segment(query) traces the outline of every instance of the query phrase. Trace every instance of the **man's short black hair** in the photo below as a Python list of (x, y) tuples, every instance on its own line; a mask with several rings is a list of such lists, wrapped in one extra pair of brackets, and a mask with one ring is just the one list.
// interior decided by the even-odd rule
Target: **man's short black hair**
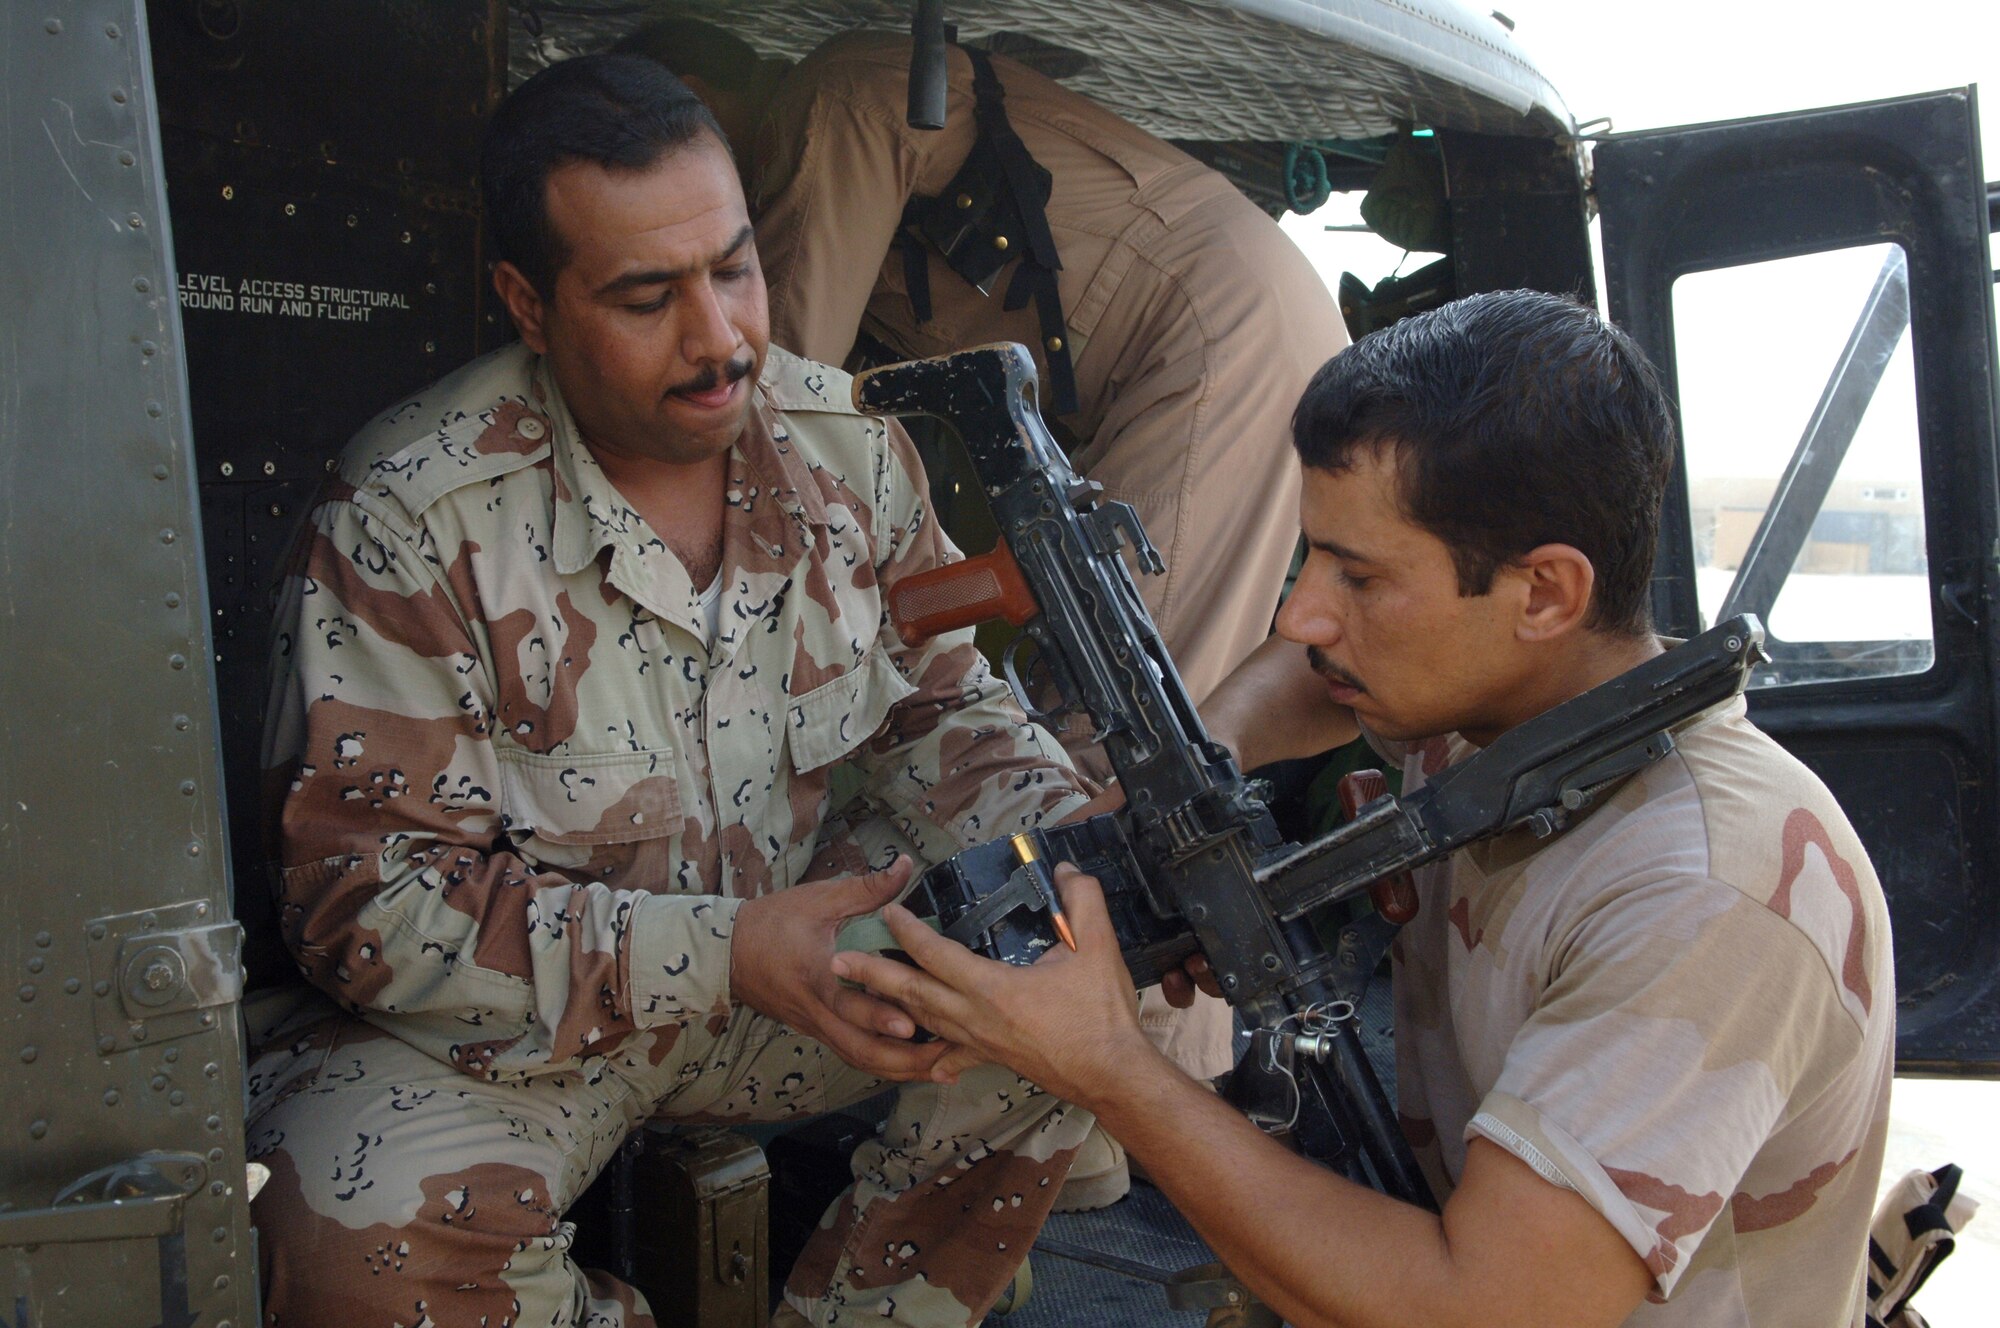
[(646, 24), (625, 35), (611, 49), (615, 53), (645, 56), (661, 63), (677, 75), (699, 78), (713, 88), (736, 91), (750, 87), (758, 79), (760, 59), (755, 48), (737, 35), (709, 21), (672, 15)]
[(1339, 472), (1353, 466), (1357, 451), (1383, 449), (1395, 457), (1404, 514), (1450, 548), (1462, 595), (1487, 594), (1495, 571), (1544, 543), (1570, 544), (1590, 558), (1597, 579), (1586, 626), (1623, 635), (1650, 631), (1649, 589), (1661, 503), (1675, 450), (1672, 414), (1654, 368), (1632, 339), (1575, 301), (1527, 290), (1470, 296), (1364, 337), (1318, 370), (1293, 415), (1294, 442), (1304, 466)]
[(569, 257), (561, 236), (548, 223), (545, 183), (553, 170), (575, 162), (591, 162), (611, 172), (641, 172), (706, 133), (727, 153), (729, 144), (709, 110), (679, 79), (656, 61), (633, 55), (591, 54), (559, 62), (540, 71), (506, 97), (488, 124), (481, 150), (481, 182), (486, 215), (498, 258), (513, 263), (544, 298), (552, 297), (556, 276)]

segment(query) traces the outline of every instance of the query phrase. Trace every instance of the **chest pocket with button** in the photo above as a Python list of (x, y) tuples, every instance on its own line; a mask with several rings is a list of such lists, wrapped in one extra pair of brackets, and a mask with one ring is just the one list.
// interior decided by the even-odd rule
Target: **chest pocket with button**
[(682, 828), (682, 800), (675, 770), (675, 753), (668, 749), (600, 754), (542, 755), (504, 744), (498, 751), (508, 835), (518, 844), (529, 838), (555, 849), (537, 855), (554, 864), (576, 865), (598, 846), (652, 839), (676, 833)]
[(818, 770), (849, 754), (880, 730), (892, 706), (917, 690), (900, 674), (883, 646), (876, 644), (847, 672), (788, 702), (786, 741), (794, 770), (803, 773)]

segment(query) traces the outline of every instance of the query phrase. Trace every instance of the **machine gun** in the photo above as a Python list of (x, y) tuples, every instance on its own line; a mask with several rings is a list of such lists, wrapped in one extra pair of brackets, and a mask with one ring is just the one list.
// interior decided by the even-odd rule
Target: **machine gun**
[(1079, 709), (1089, 716), (1127, 798), (1124, 809), (974, 847), (926, 871), (907, 903), (933, 913), (943, 934), (997, 959), (1026, 965), (1059, 941), (1051, 863), (1068, 860), (1101, 880), (1125, 959), (1138, 985), (1149, 985), (1198, 949), (1254, 1033), (1243, 1103), (1264, 1124), (1292, 1124), (1306, 1153), (1383, 1192), (1432, 1208), (1434, 1201), (1359, 1041), (1358, 1000), (1395, 927), (1379, 915), (1348, 926), (1329, 948), (1305, 915), (1480, 839), (1521, 827), (1550, 836), (1629, 776), (1673, 749), (1672, 727), (1741, 691), (1763, 640), (1755, 618), (1737, 618), (1521, 725), (1406, 798), (1375, 797), (1341, 828), (1307, 846), (1287, 844), (1229, 754), (1206, 733), (1120, 554), (1128, 542), (1142, 570), (1162, 569), (1134, 511), (1073, 471), (1037, 411), (1035, 365), (1024, 347), (1005, 343), (877, 369), (856, 378), (853, 401), (865, 414), (932, 414), (960, 434), (1002, 533), (994, 551), (903, 580), (891, 595), (889, 612), (906, 642), (1000, 616), (1023, 629), (1002, 658), (1002, 670), (1027, 712), (1042, 721)]

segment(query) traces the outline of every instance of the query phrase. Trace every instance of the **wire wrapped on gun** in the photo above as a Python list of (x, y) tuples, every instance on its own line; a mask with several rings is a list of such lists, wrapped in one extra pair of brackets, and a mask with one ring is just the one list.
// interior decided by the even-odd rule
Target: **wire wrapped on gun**
[[(1229, 755), (1206, 732), (1120, 554), (1129, 543), (1142, 571), (1162, 566), (1134, 511), (1073, 471), (1038, 413), (1036, 368), (1024, 347), (1003, 343), (874, 370), (855, 379), (854, 404), (869, 415), (927, 414), (945, 421), (962, 439), (1002, 535), (995, 551), (904, 580), (891, 596), (890, 615), (906, 641), (998, 617), (1023, 629), (1002, 657), (1002, 670), (1023, 706), (1037, 720), (1079, 710), (1088, 716), (1125, 793), (1125, 808), (1026, 836), (1045, 864), (1068, 860), (1100, 880), (1133, 981), (1146, 987), (1199, 950), (1254, 1035), (1231, 1095), (1268, 1128), (1291, 1127), (1305, 1153), (1380, 1191), (1432, 1208), (1436, 1206), (1359, 1039), (1356, 1008), (1396, 926), (1380, 912), (1349, 925), (1329, 950), (1305, 915), (1479, 839), (1523, 826), (1551, 835), (1638, 769), (1672, 750), (1671, 728), (1742, 690), (1763, 638), (1754, 617), (1737, 618), (1512, 730), (1407, 798), (1374, 797), (1343, 827), (1310, 845), (1287, 844)], [(995, 959), (1026, 964), (1060, 941), (1049, 890), (1025, 850), (1004, 839), (966, 850), (927, 871), (906, 902), (952, 938)]]

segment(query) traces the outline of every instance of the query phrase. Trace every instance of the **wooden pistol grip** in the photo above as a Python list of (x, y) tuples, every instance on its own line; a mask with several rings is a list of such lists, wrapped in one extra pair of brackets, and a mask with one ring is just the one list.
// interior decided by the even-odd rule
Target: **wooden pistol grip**
[(1020, 627), (1036, 616), (1040, 609), (1004, 540), (989, 553), (902, 578), (889, 593), (889, 611), (902, 641), (913, 648), (938, 634), (998, 618)]
[[(1411, 873), (1406, 870), (1369, 885), (1369, 893), (1376, 909), (1387, 921), (1397, 924), (1408, 923), (1418, 913), (1418, 899)], [(1345, 814), (1351, 820), (1363, 806), (1389, 792), (1387, 780), (1380, 770), (1366, 769), (1352, 772), (1342, 777), (1337, 786), (1337, 793)]]

